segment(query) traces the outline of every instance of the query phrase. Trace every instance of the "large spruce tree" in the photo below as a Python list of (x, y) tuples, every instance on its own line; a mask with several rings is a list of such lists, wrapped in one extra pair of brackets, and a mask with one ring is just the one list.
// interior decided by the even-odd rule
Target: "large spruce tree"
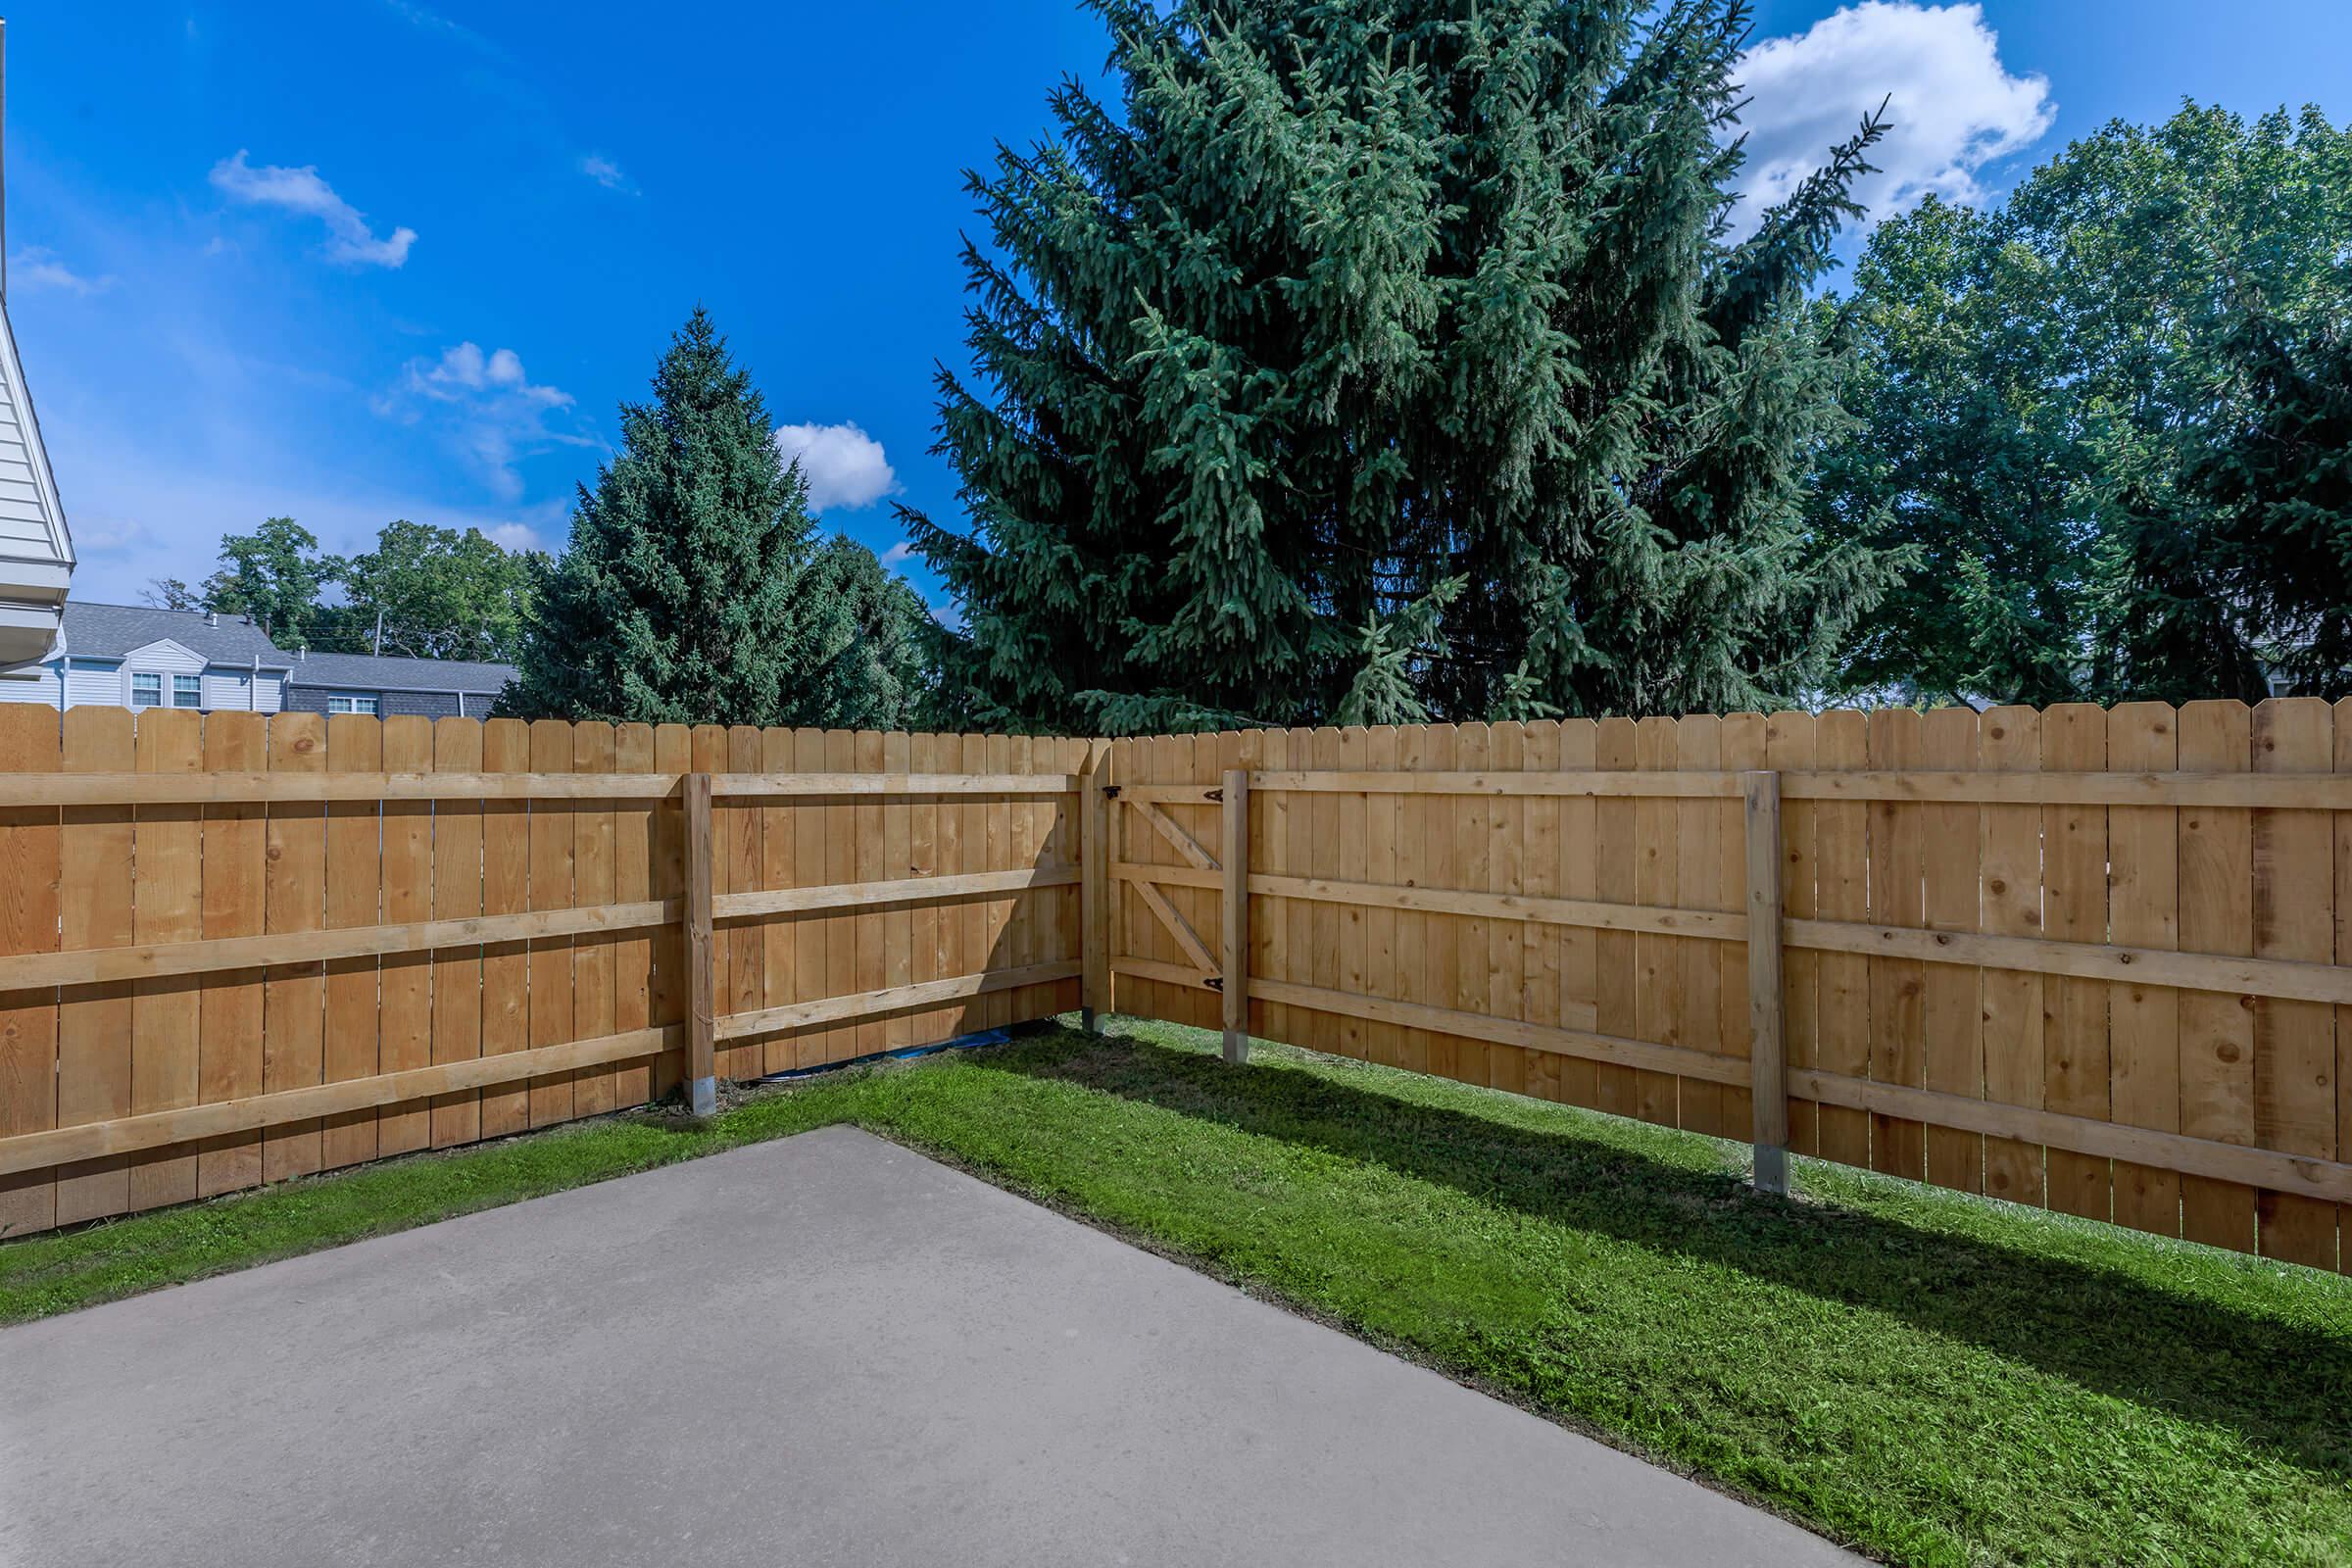
[(782, 460), (761, 396), (734, 362), (707, 313), (698, 308), (659, 363), (649, 403), (622, 405), (620, 450), (577, 499), (568, 545), (544, 588), (505, 706), (519, 714), (654, 722), (905, 726), (920, 690), (900, 654), (923, 612), (911, 594), (875, 593), (847, 556), (871, 553), (842, 537), (820, 546), (799, 470)]
[(973, 382), (942, 371), (942, 449), (960, 475), (968, 530), (909, 514), (914, 540), (964, 607), (963, 628), (946, 635), (944, 692), (970, 723), (1120, 731), (1228, 724), (1730, 708), (1784, 699), (1806, 689), (1887, 572), (1867, 548), (1819, 549), (1799, 518), (1814, 449), (1838, 435), (1838, 361), (1804, 304), (1878, 126), (1865, 129), (1744, 241), (1726, 238), (1740, 151), (1721, 137), (1736, 109), (1742, 0), (1093, 0), (1114, 35), (1115, 107), (1067, 82), (1051, 99), (1059, 135), (969, 177), (993, 244), (966, 244)]

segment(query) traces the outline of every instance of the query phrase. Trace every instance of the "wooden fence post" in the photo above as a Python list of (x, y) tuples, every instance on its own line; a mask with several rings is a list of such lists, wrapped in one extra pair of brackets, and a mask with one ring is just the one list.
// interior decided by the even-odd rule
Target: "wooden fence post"
[(1092, 741), (1080, 782), (1082, 1024), (1088, 1034), (1100, 1033), (1102, 1017), (1110, 1010), (1110, 956), (1108, 941), (1108, 801), (1103, 791), (1109, 769), (1109, 742)]
[(1224, 1059), (1238, 1063), (1248, 1060), (1249, 1038), (1248, 911), (1248, 772), (1236, 769), (1224, 771), (1221, 796), (1221, 988)]
[(1742, 773), (1747, 881), (1747, 936), (1754, 1184), (1758, 1190), (1784, 1196), (1788, 1192), (1787, 1150), (1788, 1135), (1788, 1081), (1784, 1020), (1783, 948), (1784, 910), (1780, 775), (1772, 770)]
[(690, 1113), (700, 1116), (711, 1115), (716, 1108), (714, 1067), (715, 990), (712, 945), (712, 889), (713, 885), (712, 776), (706, 772), (691, 772), (683, 779), (686, 894), (683, 911), (688, 997), (685, 1077)]

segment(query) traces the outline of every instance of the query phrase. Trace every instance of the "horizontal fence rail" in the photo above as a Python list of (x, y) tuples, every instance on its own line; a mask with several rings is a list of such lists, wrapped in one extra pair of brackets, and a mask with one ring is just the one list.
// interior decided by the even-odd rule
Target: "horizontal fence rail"
[(1097, 745), (1059, 740), (736, 728), (0, 708), (0, 1237), (122, 1213), (426, 1147), (445, 1147), (640, 1103), (699, 1079), (706, 1106), (713, 1085), (920, 1045), (1067, 1010), (1080, 992), (1078, 793)]
[(2289, 698), (2270, 703), (1776, 714), (1250, 732), (1115, 741), (1104, 772), (1108, 976), (1096, 990), (1124, 1010), (1271, 1038), (1752, 1142), (1759, 1185), (1785, 1187), (1785, 1150), (2328, 1268), (2339, 1267), (2352, 1172), (2352, 709)]

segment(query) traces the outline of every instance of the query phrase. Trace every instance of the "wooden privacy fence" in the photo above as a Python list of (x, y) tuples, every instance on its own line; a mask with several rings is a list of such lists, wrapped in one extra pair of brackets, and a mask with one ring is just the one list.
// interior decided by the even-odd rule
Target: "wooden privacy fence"
[(1251, 1034), (1755, 1143), (1759, 1182), (1780, 1186), (1786, 1150), (2319, 1266), (2339, 1267), (2352, 1149), (2352, 707), (2282, 702), (1763, 715), (1298, 731), (1103, 741), (471, 720), (0, 708), (0, 1234), (16, 1234), (597, 1113), (664, 1094), (922, 1045), (1085, 1005), (1222, 1028), (1234, 1057)]
[(1070, 741), (862, 732), (109, 710), (0, 708), (0, 1236), (127, 1212), (414, 1150), (445, 1147), (639, 1103), (688, 1080), (742, 1079), (889, 1051), (1067, 1010), (1079, 1001), (1078, 775), (1099, 746)]
[(1855, 712), (1250, 732), (1115, 741), (1084, 810), (1107, 882), (1086, 981), (1089, 1005), (1225, 1029), (1229, 1056), (1258, 1036), (1755, 1143), (1759, 1183), (1779, 1185), (1786, 1151), (2332, 1269), (2352, 1186), (2352, 708), (2291, 698), (2268, 703)]

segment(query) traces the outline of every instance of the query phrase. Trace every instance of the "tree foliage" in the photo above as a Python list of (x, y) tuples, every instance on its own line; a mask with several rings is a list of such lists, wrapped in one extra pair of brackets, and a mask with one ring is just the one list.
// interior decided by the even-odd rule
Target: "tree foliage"
[(622, 405), (620, 450), (576, 500), (569, 543), (543, 587), (506, 708), (522, 714), (653, 722), (906, 726), (922, 685), (906, 661), (913, 619), (928, 620), (912, 591), (892, 592), (870, 553), (844, 538), (819, 546), (799, 469), (782, 461), (762, 398), (733, 360), (707, 313), (698, 308), (658, 365), (648, 403)]
[(2035, 702), (2264, 695), (2273, 668), (2338, 692), (2346, 661), (2328, 649), (2316, 585), (2338, 571), (2311, 515), (2294, 527), (2250, 524), (2269, 503), (2245, 488), (2256, 476), (2300, 484), (2325, 472), (2308, 446), (2328, 428), (2321, 382), (2352, 313), (2352, 139), (2313, 110), (2253, 121), (2190, 104), (2159, 127), (2111, 124), (2034, 172), (1997, 212), (1978, 213), (1933, 201), (1880, 225), (1867, 245), (1839, 321), (1862, 348), (1846, 396), (1860, 431), (1823, 459), (1822, 531), (1918, 555), (1922, 564), (1859, 627), (1840, 676), (1847, 687)]
[(194, 590), (179, 578), (155, 578), (145, 596), (161, 608), (249, 615), (282, 648), (347, 653), (373, 653), (417, 658), (506, 662), (514, 660), (548, 558), (535, 552), (506, 551), (476, 529), (459, 530), (399, 519), (382, 527), (372, 550), (346, 559), (322, 553), (317, 537), (290, 517), (272, 517), (250, 534), (223, 537), (218, 569)]
[(517, 657), (539, 587), (552, 564), (539, 552), (505, 550), (476, 529), (459, 530), (401, 519), (387, 524), (379, 533), (374, 549), (340, 562), (336, 575), (345, 597), (336, 613), (340, 641), (363, 651), (424, 659), (511, 662)]
[(251, 535), (226, 535), (221, 542), (218, 568), (193, 595), (175, 578), (156, 584), (166, 608), (200, 609), (216, 613), (247, 615), (281, 648), (293, 649), (318, 646), (316, 635), (326, 615), (321, 597), (336, 575), (337, 562), (320, 552), (318, 538), (289, 516), (268, 517)]
[(2214, 391), (2228, 412), (2181, 478), (2186, 504), (2201, 514), (2195, 569), (2234, 619), (2256, 629), (2270, 669), (2300, 690), (2335, 697), (2352, 693), (2352, 318), (2301, 328), (2266, 316), (2245, 320), (2223, 350), (2228, 378)]
[(970, 724), (1114, 731), (1366, 718), (1718, 709), (1783, 700), (1818, 680), (1889, 565), (1851, 533), (1827, 549), (1806, 527), (1806, 479), (1820, 450), (1842, 434), (1838, 356), (1804, 302), (1879, 127), (1875, 120), (1743, 241), (1727, 237), (1739, 148), (1722, 144), (1747, 15), (1741, 0), (1358, 0), (1321, 5), (1296, 0), (1096, 0), (1114, 36), (1115, 109), (1069, 82), (1052, 97), (1059, 135), (969, 176), (993, 245), (966, 244), (973, 383), (942, 371), (941, 438), (973, 522), (960, 533), (909, 513), (913, 540), (963, 605), (965, 625), (940, 636), (950, 705)]

